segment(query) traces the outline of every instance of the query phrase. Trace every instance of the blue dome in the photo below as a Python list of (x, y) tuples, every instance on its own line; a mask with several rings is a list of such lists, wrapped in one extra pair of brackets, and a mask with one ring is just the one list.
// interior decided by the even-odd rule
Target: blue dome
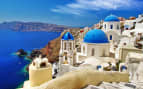
[(70, 32), (67, 32), (63, 35), (62, 40), (74, 40), (74, 38)]
[(106, 22), (115, 21), (120, 21), (117, 16), (113, 15), (109, 15), (111, 16), (107, 16), (104, 21)]
[(84, 38), (84, 42), (87, 43), (109, 43), (108, 39), (106, 35), (102, 30), (98, 29), (94, 29), (89, 31), (88, 31), (85, 36)]

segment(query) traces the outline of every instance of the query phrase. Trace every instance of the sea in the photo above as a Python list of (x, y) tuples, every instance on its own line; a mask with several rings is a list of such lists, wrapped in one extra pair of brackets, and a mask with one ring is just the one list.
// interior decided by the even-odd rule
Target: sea
[(29, 76), (27, 71), (26, 70), (26, 66), (31, 62), (30, 60), (25, 58), (26, 57), (20, 57), (14, 54), (16, 53), (18, 49), (23, 49), (28, 52), (30, 53), (33, 49), (39, 49), (45, 47), (48, 43), (50, 41), (60, 36), (60, 32), (18, 32), (10, 30), (0, 30), (0, 89), (16, 89), (22, 87), (24, 81), (29, 79)]

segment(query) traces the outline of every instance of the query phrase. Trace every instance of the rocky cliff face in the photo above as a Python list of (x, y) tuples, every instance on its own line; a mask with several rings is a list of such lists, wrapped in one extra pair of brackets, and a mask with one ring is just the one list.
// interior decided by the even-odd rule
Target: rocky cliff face
[(58, 38), (48, 43), (48, 45), (44, 48), (42, 49), (42, 53), (47, 55), (48, 58), (50, 62), (53, 62), (58, 60), (58, 58), (60, 47), (60, 38)]
[(61, 39), (61, 38), (64, 33), (62, 33), (61, 36), (49, 42), (45, 47), (41, 49), (42, 54), (47, 55), (47, 56), (49, 60), (49, 62), (53, 62), (58, 61), (60, 48), (61, 41), (60, 43)]
[(0, 24), (0, 30), (7, 29), (9, 29), (15, 31), (48, 31), (61, 32), (66, 29), (69, 29), (70, 27), (60, 25), (52, 24), (45, 23), (35, 22), (4, 22)]

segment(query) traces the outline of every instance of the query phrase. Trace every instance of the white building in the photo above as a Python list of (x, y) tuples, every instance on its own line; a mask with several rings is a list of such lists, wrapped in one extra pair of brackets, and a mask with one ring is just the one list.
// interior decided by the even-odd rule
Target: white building
[(29, 81), (26, 81), (30, 83), (25, 83), (27, 88), (29, 86), (33, 87), (38, 86), (48, 81), (52, 80), (52, 65), (49, 63), (47, 58), (43, 58), (40, 56), (36, 58), (32, 61), (32, 62), (29, 67)]
[(121, 31), (120, 26), (120, 21), (117, 16), (113, 15), (110, 15), (106, 17), (103, 24), (103, 30), (107, 35), (109, 41), (113, 43), (116, 42), (118, 42), (120, 38)]
[(95, 29), (88, 31), (84, 37), (81, 47), (81, 53), (77, 53), (78, 55), (77, 60), (76, 58), (77, 62), (80, 62), (84, 60), (85, 58), (93, 56), (98, 57), (105, 56), (109, 56), (109, 47), (110, 47), (108, 39), (106, 35), (102, 30), (98, 29)]
[(143, 22), (143, 14), (139, 14), (138, 17), (137, 19), (136, 17), (136, 22), (138, 23)]
[(126, 20), (124, 23), (124, 28), (125, 30), (129, 30), (136, 26), (136, 23), (140, 23), (143, 22), (143, 14), (141, 14), (137, 16), (139, 17), (133, 20)]
[(143, 33), (143, 23), (136, 23), (135, 29), (134, 29), (130, 32), (135, 32), (135, 34), (142, 33)]
[(124, 23), (124, 28), (125, 30), (129, 30), (135, 26), (136, 22), (136, 20), (126, 20)]
[(75, 44), (74, 38), (70, 32), (66, 32), (63, 36), (61, 40), (61, 45), (60, 52), (59, 61), (60, 59), (59, 63), (60, 65), (64, 63), (64, 64), (68, 64), (73, 65), (74, 63), (74, 58), (73, 60), (74, 56)]

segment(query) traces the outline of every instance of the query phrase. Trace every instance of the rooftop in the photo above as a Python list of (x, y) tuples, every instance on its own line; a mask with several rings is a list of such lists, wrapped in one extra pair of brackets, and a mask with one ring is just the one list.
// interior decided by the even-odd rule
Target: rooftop
[(85, 34), (84, 41), (86, 43), (109, 43), (108, 39), (106, 35), (102, 30), (98, 29), (94, 29), (89, 31)]
[(111, 15), (107, 16), (104, 20), (105, 22), (109, 22), (116, 21), (116, 22), (120, 21), (117, 16), (113, 15)]

